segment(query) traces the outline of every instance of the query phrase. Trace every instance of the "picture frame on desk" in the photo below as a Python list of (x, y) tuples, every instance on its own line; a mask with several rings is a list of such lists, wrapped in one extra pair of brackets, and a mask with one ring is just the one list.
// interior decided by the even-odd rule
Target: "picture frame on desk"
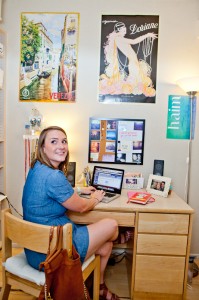
[(168, 195), (171, 183), (171, 178), (167, 177), (165, 177), (157, 175), (150, 174), (149, 177), (146, 190), (150, 193), (153, 194), (164, 197), (167, 197)]
[(139, 177), (125, 176), (123, 180), (123, 188), (126, 189), (142, 189), (144, 184), (144, 179), (143, 177)]

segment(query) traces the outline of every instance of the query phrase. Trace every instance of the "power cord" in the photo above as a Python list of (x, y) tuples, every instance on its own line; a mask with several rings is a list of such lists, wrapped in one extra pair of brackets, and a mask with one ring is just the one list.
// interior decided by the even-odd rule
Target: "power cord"
[[(115, 253), (111, 255), (108, 261), (108, 265), (114, 266), (115, 264), (119, 263), (123, 260), (126, 255), (126, 252), (124, 251), (121, 253)], [(122, 258), (119, 258), (120, 257)]]
[(198, 276), (199, 272), (199, 268), (197, 264), (194, 262), (193, 263), (193, 277), (194, 277)]
[(12, 205), (8, 198), (4, 193), (0, 192), (0, 195), (2, 195), (6, 197), (5, 199), (7, 200), (10, 210), (12, 208), (19, 216), (23, 217), (23, 215), (18, 212), (16, 208)]

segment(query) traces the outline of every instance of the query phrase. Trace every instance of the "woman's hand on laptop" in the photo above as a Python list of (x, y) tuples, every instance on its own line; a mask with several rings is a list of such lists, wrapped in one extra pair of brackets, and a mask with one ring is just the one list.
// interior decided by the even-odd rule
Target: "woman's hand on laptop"
[(97, 203), (101, 202), (104, 196), (105, 192), (102, 190), (96, 190), (94, 193), (93, 191), (92, 198), (94, 198), (99, 202)]
[[(97, 200), (99, 204), (100, 201), (101, 202), (104, 196), (105, 192), (102, 190), (96, 190), (93, 186), (89, 186), (87, 187), (81, 187), (80, 196), (80, 197), (84, 195), (91, 195), (91, 198), (93, 198)], [(84, 197), (88, 198), (86, 196)]]
[(93, 193), (97, 190), (92, 186), (87, 186), (89, 187), (81, 187), (81, 189), (80, 193), (83, 194), (87, 194), (88, 195)]

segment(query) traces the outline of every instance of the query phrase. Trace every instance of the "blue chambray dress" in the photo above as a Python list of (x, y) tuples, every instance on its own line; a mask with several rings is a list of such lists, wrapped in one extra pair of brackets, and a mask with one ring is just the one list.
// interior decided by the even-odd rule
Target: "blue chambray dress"
[[(55, 170), (37, 161), (33, 169), (30, 169), (24, 186), (22, 199), (23, 215), (24, 220), (46, 225), (63, 225), (67, 223), (71, 223), (73, 228), (73, 243), (80, 256), (82, 264), (83, 263), (88, 249), (89, 241), (89, 236), (87, 226), (74, 224), (66, 215), (67, 209), (61, 204), (73, 195), (74, 191), (63, 172), (59, 170)], [(39, 269), (39, 264), (46, 259), (46, 255), (25, 249), (26, 256), (29, 264), (36, 269)]]

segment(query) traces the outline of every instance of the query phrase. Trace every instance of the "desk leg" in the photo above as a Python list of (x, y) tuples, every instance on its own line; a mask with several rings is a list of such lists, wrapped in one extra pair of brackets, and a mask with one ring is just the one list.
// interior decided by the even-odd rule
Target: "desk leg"
[(131, 300), (134, 299), (134, 292), (135, 278), (136, 262), (137, 246), (138, 227), (138, 212), (136, 212), (135, 224), (134, 233), (134, 239), (133, 243), (134, 241), (133, 248), (133, 256), (132, 269), (132, 273), (131, 290)]

